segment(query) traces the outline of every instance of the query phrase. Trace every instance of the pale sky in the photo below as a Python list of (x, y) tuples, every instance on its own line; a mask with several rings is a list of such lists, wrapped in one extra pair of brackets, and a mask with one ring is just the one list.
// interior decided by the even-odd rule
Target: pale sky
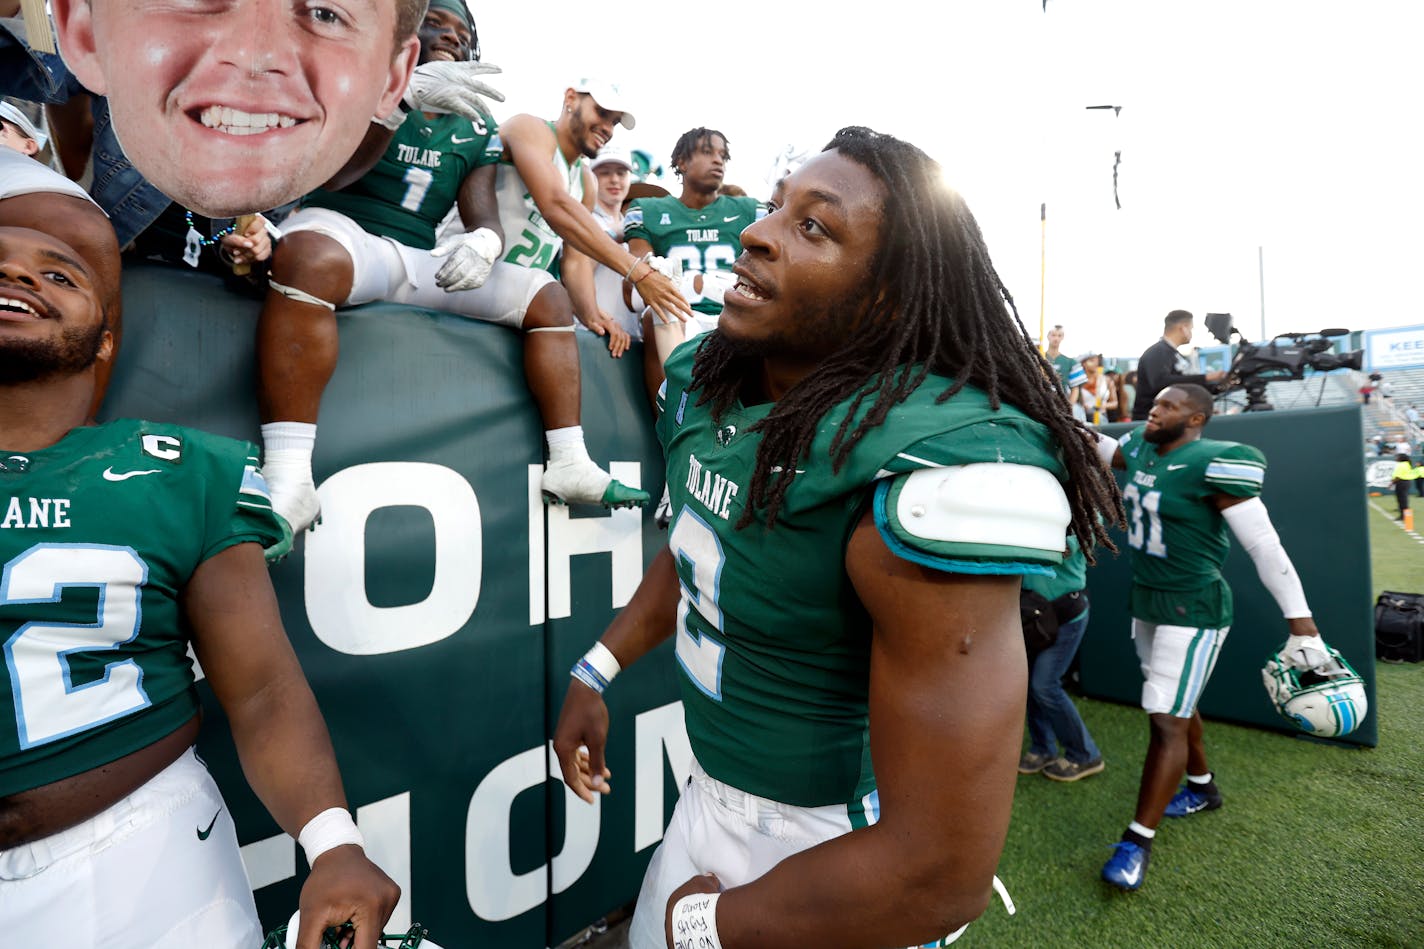
[[(491, 3), (471, 0), (486, 60), (505, 68), (495, 83), (509, 98), (496, 117), (526, 111), (553, 118), (564, 88), (582, 74), (619, 81), (636, 105), (637, 129), (617, 131), (615, 144), (652, 151), (664, 164), (678, 134), (698, 124), (723, 130), (734, 155), (726, 179), (764, 198), (772, 159), (789, 145), (817, 150), (842, 125), (861, 124), (911, 140), (939, 160), (980, 221), (993, 257), (1032, 335), (1038, 332), (1042, 291), (1046, 322), (1066, 324), (1065, 352), (1136, 356), (1160, 334), (1162, 315), (1177, 307), (1197, 313), (1198, 345), (1213, 345), (1200, 323), (1204, 312), (1231, 312), (1248, 339), (1262, 338), (1258, 247), (1263, 248), (1267, 334), (1340, 326), (1357, 329), (1424, 323), (1424, 309), (1412, 285), (1424, 251), (1424, 189), (1420, 183), (1424, 3), (1419, 0), (1203, 0), (1169, 5), (1155, 0), (1047, 0), (977, 0), (788, 3), (775, 0), (724, 0), (709, 4)], [(1040, 205), (1047, 202), (1046, 280), (1040, 281)], [(1120, 211), (1112, 205), (1113, 150), (1121, 149)], [(1083, 107), (1121, 104), (1120, 116)]]

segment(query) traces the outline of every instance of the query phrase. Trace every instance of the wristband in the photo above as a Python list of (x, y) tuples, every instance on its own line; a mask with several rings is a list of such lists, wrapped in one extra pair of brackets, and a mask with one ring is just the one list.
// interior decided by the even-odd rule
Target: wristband
[(683, 897), (674, 906), (671, 919), (672, 949), (722, 949), (716, 925), (716, 906), (721, 893), (700, 893)]
[(601, 695), (606, 688), (621, 670), (621, 665), (611, 652), (601, 642), (597, 642), (571, 669), (571, 675)]
[(634, 262), (630, 267), (624, 279), (628, 281), (632, 282), (632, 274), (638, 265), (647, 262), (653, 253), (649, 252), (638, 258)]
[(308, 821), (296, 838), (306, 854), (309, 866), (314, 864), (321, 855), (338, 846), (353, 844), (364, 848), (364, 839), (346, 808), (334, 807), (323, 811)]

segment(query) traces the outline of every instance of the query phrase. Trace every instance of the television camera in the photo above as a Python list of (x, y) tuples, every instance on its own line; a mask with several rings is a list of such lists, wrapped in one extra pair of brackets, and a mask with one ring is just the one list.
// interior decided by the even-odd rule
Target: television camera
[(1204, 319), (1206, 327), (1213, 337), (1223, 344), (1230, 344), (1233, 333), (1238, 339), (1237, 351), (1224, 379), (1214, 387), (1217, 395), (1243, 388), (1248, 396), (1244, 411), (1268, 411), (1274, 408), (1265, 397), (1268, 382), (1302, 379), (1307, 368), (1323, 372), (1341, 368), (1361, 369), (1364, 351), (1358, 350), (1345, 353), (1332, 352), (1332, 339), (1348, 335), (1350, 331), (1342, 328), (1328, 328), (1315, 333), (1284, 332), (1265, 343), (1250, 343), (1234, 328), (1232, 315), (1228, 313), (1207, 313)]

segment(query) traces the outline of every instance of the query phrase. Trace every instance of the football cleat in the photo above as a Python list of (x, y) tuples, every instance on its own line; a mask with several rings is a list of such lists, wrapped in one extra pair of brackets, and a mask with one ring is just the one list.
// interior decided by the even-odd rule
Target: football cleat
[[(378, 937), (376, 945), (380, 949), (442, 949), (428, 938), (428, 929), (418, 924), (413, 924), (406, 933), (384, 934)], [(267, 935), (260, 949), (295, 949), (299, 926), (299, 913), (294, 913), (287, 925), (279, 927)], [(354, 933), (354, 928), (349, 923), (344, 926), (328, 928), (323, 934), (321, 949), (340, 949), (342, 942)]]
[(1223, 805), (1224, 799), (1220, 793), (1210, 793), (1200, 791), (1187, 781), (1172, 798), (1164, 810), (1164, 817), (1183, 817), (1202, 812), (1218, 809)]
[(1368, 704), (1363, 680), (1335, 648), (1327, 646), (1328, 660), (1314, 669), (1302, 670), (1295, 668), (1280, 651), (1274, 654), (1262, 669), (1262, 677), (1269, 698), (1278, 713), (1304, 732), (1320, 737), (1339, 737), (1354, 731), (1368, 712)]
[(1124, 840), (1118, 842), (1115, 846), (1113, 854), (1102, 868), (1101, 876), (1104, 881), (1125, 890), (1137, 890), (1142, 884), (1150, 857), (1150, 851), (1133, 842)]
[(541, 480), (541, 492), (547, 504), (599, 504), (611, 508), (643, 506), (651, 499), (649, 493), (622, 484), (593, 462), (585, 458), (571, 462), (551, 463), (547, 466)]

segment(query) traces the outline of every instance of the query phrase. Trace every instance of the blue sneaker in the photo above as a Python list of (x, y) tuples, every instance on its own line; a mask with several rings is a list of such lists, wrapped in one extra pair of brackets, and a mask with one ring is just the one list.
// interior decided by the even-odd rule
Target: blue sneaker
[(1183, 784), (1181, 788), (1172, 798), (1165, 809), (1164, 815), (1168, 817), (1182, 817), (1219, 808), (1223, 805), (1223, 796), (1219, 793), (1205, 793), (1196, 789), (1189, 781)]
[(1112, 856), (1103, 867), (1101, 873), (1102, 879), (1111, 884), (1125, 890), (1135, 890), (1141, 886), (1150, 857), (1150, 851), (1133, 842), (1124, 840), (1117, 843)]

